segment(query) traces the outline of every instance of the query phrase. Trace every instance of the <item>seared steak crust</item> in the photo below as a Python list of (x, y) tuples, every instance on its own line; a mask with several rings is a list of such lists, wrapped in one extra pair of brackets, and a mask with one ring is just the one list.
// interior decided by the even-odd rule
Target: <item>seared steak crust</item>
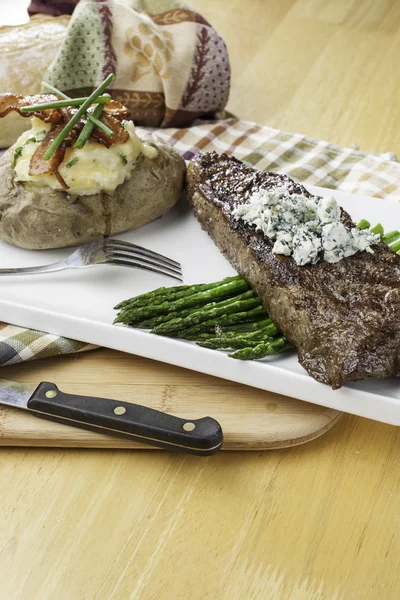
[[(264, 236), (242, 221), (236, 222), (230, 214), (234, 207), (245, 202), (256, 191), (284, 185), (292, 192), (312, 196), (303, 186), (294, 182), (287, 176), (259, 171), (246, 166), (234, 158), (214, 153), (196, 155), (189, 165), (187, 175), (187, 188), (188, 198), (198, 220), (236, 270), (245, 278), (260, 297), (269, 314), (290, 342), (297, 348), (299, 361), (312, 377), (337, 389), (346, 382), (371, 377), (382, 377), (400, 374), (399, 362), (400, 336), (400, 256), (390, 251), (385, 244), (374, 245), (374, 254), (361, 252), (333, 264), (322, 261), (314, 265), (297, 266), (292, 257), (272, 254), (272, 244)], [(352, 227), (349, 215), (342, 209), (342, 222)]]

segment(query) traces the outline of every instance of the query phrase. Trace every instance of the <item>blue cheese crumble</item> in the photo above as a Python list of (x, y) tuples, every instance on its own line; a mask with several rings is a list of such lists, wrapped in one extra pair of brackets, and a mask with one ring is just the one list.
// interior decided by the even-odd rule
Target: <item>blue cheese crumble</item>
[(272, 253), (288, 256), (292, 256), (297, 265), (315, 264), (322, 259), (330, 263), (335, 263), (360, 251), (374, 252), (371, 246), (380, 242), (380, 236), (369, 231), (356, 228), (349, 229), (340, 220), (341, 208), (333, 197), (318, 197), (308, 198), (302, 194), (290, 194), (286, 187), (282, 186), (271, 190), (261, 190), (252, 195), (247, 202), (237, 207), (232, 211), (232, 215), (235, 220), (241, 220), (254, 227), (256, 231), (261, 231), (267, 239), (274, 242)]

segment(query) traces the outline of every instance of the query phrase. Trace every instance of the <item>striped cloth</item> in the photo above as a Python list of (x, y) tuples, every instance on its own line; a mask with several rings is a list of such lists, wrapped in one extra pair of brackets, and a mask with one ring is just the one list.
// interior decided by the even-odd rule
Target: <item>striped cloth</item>
[[(383, 198), (394, 201), (400, 201), (400, 164), (393, 153), (375, 155), (348, 148), (344, 148), (298, 134), (288, 133), (235, 118), (230, 118), (222, 121), (198, 122), (190, 128), (153, 130), (153, 133), (169, 142), (189, 161), (199, 150), (231, 154), (247, 163), (260, 169), (284, 173), (306, 184), (317, 185), (346, 192)], [(25, 329), (0, 322), (0, 365), (6, 365), (39, 358), (79, 352), (96, 348), (91, 345), (39, 331)]]

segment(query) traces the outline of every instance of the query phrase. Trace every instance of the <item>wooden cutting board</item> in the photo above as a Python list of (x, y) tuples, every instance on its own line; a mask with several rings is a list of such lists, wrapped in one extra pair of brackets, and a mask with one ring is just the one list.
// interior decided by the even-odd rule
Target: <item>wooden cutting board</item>
[[(99, 374), (94, 371), (96, 364), (94, 358), (97, 353), (87, 353), (93, 356), (82, 357), (87, 367), (80, 375), (80, 383), (73, 383), (73, 362), (63, 359), (67, 366), (62, 375), (51, 379), (62, 391), (78, 394), (96, 395), (143, 404), (165, 412), (189, 419), (210, 415), (219, 421), (224, 432), (224, 450), (263, 450), (289, 447), (305, 443), (320, 436), (331, 428), (339, 419), (342, 413), (335, 410), (249, 387), (236, 384), (184, 370), (179, 370), (144, 359), (137, 358), (131, 362), (133, 382), (128, 385), (122, 381), (106, 385), (99, 382)], [(0, 407), (0, 446), (25, 446), (44, 447), (146, 449), (144, 445), (43, 420), (17, 409)], [(49, 379), (48, 367), (41, 368), (40, 361), (7, 369), (1, 372), (4, 378), (32, 384)], [(174, 379), (177, 372), (188, 373), (187, 381), (180, 376), (178, 386)]]
[[(334, 410), (267, 393), (264, 401), (258, 401), (245, 396), (242, 403), (236, 403), (233, 412), (228, 406), (229, 399), (211, 399), (195, 410), (188, 405), (178, 401), (170, 404), (166, 412), (191, 419), (198, 418), (204, 415), (211, 415), (219, 421), (224, 432), (224, 450), (263, 450), (289, 447), (305, 443), (320, 436), (331, 428), (338, 420), (342, 413)], [(0, 411), (0, 446), (72, 447), (77, 448), (110, 448), (155, 449), (128, 440), (120, 439), (50, 422), (46, 422), (17, 409), (10, 409), (3, 407)], [(148, 404), (153, 408), (165, 411), (165, 401), (161, 396)]]

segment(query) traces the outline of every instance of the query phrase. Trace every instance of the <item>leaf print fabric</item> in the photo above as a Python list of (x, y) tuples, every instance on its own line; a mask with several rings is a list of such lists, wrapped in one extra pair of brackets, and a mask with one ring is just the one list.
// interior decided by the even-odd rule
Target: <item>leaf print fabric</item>
[(200, 117), (212, 118), (221, 115), (228, 99), (230, 83), (230, 67), (226, 45), (212, 26), (200, 15), (192, 10), (186, 3), (174, 0), (81, 0), (73, 13), (64, 42), (45, 76), (46, 81), (74, 96), (85, 94), (95, 87), (111, 72), (117, 74), (111, 92), (113, 97), (128, 106), (137, 125), (156, 127), (185, 126)]

